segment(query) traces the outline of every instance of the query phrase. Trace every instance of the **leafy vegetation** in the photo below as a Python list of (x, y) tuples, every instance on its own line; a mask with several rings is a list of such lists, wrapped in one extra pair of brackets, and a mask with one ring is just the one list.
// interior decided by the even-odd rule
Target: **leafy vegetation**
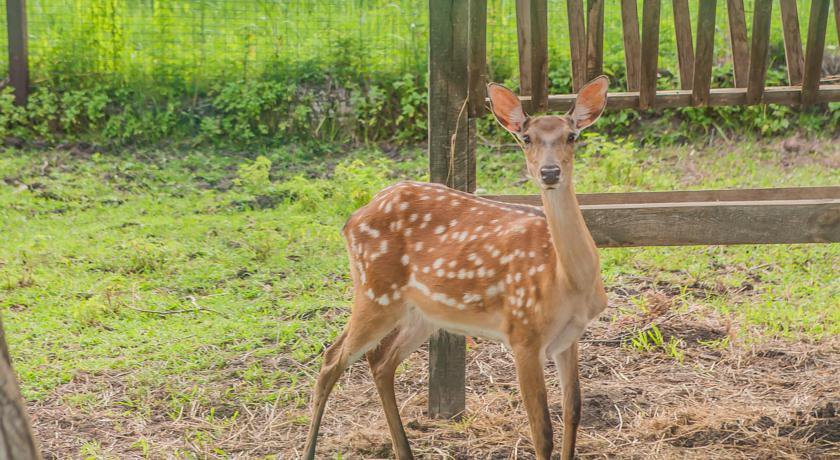
[[(219, 146), (238, 150), (304, 143), (363, 144), (386, 141), (409, 145), (426, 138), (426, 49), (428, 21), (425, 3), (413, 1), (327, 2), (245, 2), (230, 0), (186, 2), (164, 5), (122, 1), (104, 2), (43, 0), (29, 3), (34, 93), (27, 108), (13, 107), (9, 88), (0, 93), (0, 140), (59, 143), (84, 141), (108, 148), (141, 145)], [(614, 134), (639, 133), (641, 142), (672, 142), (692, 138), (746, 132), (768, 135), (800, 130), (812, 133), (840, 127), (840, 103), (806, 111), (786, 107), (694, 108), (644, 113), (624, 112), (611, 114), (604, 125)], [(489, 1), (488, 44), (489, 78), (518, 88), (514, 1)], [(550, 1), (550, 84), (552, 93), (571, 92), (567, 26), (562, 1)], [(620, 8), (606, 8), (604, 72), (611, 77), (613, 91), (625, 88)], [(666, 2), (662, 12), (659, 88), (678, 88), (672, 11)], [(725, 9), (720, 5), (717, 17), (716, 54), (712, 87), (733, 86)], [(779, 17), (774, 14), (769, 85), (787, 84)], [(801, 29), (807, 30), (809, 2), (799, 1)], [(829, 24), (828, 56), (836, 55), (834, 24)], [(481, 126), (483, 137), (499, 133), (487, 119)]]

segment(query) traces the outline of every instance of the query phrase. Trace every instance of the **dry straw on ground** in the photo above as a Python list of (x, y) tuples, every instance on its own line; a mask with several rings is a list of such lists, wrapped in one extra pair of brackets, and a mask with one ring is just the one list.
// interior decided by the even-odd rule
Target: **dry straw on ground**
[[(749, 341), (738, 325), (712, 311), (690, 306), (673, 307), (674, 298), (650, 285), (643, 291), (648, 307), (646, 314), (621, 314), (613, 307), (584, 336), (581, 353), (584, 400), (578, 451), (580, 458), (751, 458), (840, 458), (840, 338), (834, 337), (815, 342), (782, 340)], [(200, 458), (253, 458), (277, 453), (280, 458), (297, 458), (303, 447), (308, 412), (305, 406), (292, 408), (280, 406), (215, 408), (240, 414), (230, 423), (208, 420), (207, 411), (212, 402), (198, 403), (174, 419), (163, 411), (143, 417), (125, 415), (117, 403), (128, 390), (119, 375), (77, 378), (46, 399), (30, 407), (46, 458), (66, 458), (79, 455), (81, 439), (97, 439), (100, 452), (119, 458), (145, 458), (138, 438), (147, 440), (150, 458), (167, 458), (177, 449)], [(534, 458), (525, 413), (521, 405), (510, 353), (498, 344), (479, 340), (468, 353), (467, 412), (460, 422), (432, 420), (426, 416), (427, 358), (425, 350), (417, 351), (399, 371), (397, 393), (401, 411), (415, 454), (420, 458), (460, 458), (527, 459)], [(319, 458), (393, 458), (389, 434), (367, 366), (363, 361), (353, 366), (342, 378), (329, 403), (320, 439)], [(684, 353), (682, 364), (660, 349), (645, 352), (626, 346), (627, 339), (654, 323), (667, 341), (673, 337)], [(558, 446), (562, 424), (561, 392), (552, 364), (547, 369), (551, 413)], [(84, 391), (86, 384), (95, 386), (101, 400), (97, 410), (86, 410), (61, 403), (65, 395)], [(221, 393), (237, 382), (212, 381), (207, 386)], [(265, 365), (301, 366), (283, 356)], [(162, 388), (159, 393), (146, 396), (164, 406), (167, 396)], [(628, 302), (625, 293), (613, 292), (613, 306)], [(190, 435), (197, 432), (211, 433), (212, 443)], [(309, 386), (298, 389), (301, 398), (308, 398)]]

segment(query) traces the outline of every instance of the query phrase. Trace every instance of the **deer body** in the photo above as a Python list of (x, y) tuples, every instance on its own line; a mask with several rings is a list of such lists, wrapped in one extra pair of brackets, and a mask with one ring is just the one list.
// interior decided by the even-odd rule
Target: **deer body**
[(544, 208), (499, 203), (433, 184), (406, 181), (386, 188), (350, 217), (343, 229), (354, 288), (353, 312), (346, 328), (333, 345), (327, 349), (313, 398), (314, 409), (306, 456), (313, 459), (318, 430), (328, 395), (343, 370), (365, 353), (372, 369), (398, 458), (413, 458), (399, 415), (394, 392), (394, 375), (397, 365), (439, 329), (501, 341), (512, 350), (538, 459), (549, 459), (553, 446), (553, 434), (549, 417), (543, 369), (547, 356), (554, 359), (560, 372), (564, 396), (563, 459), (572, 459), (580, 410), (577, 343), (587, 324), (605, 309), (607, 301), (600, 275), (598, 254), (579, 209), (571, 179), (570, 148), (566, 158), (555, 151), (581, 127), (574, 125), (580, 120), (592, 122), (600, 115), (606, 92), (606, 82), (598, 82), (593, 101), (586, 101), (581, 110), (600, 105), (594, 119), (554, 117), (527, 119), (509, 89), (489, 87), (496, 116), (505, 128), (528, 140), (539, 138), (540, 146), (525, 147), (529, 173), (540, 178)]

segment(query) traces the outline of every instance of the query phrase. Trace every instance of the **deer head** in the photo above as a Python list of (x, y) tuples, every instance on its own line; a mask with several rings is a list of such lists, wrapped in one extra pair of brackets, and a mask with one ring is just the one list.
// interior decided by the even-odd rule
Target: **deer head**
[(574, 145), (581, 131), (596, 122), (606, 105), (609, 79), (605, 76), (600, 76), (587, 83), (579, 92), (574, 107), (566, 114), (561, 116), (549, 115), (530, 117), (526, 115), (516, 94), (504, 86), (494, 83), (488, 84), (488, 92), (491, 102), (492, 111), (497, 121), (508, 131), (516, 136), (525, 153), (528, 173), (541, 189), (548, 190), (570, 185), (573, 175)]

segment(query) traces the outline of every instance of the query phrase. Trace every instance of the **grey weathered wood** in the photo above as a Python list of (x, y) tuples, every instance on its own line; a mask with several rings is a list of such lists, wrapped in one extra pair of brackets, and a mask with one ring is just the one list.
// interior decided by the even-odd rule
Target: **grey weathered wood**
[(517, 28), (520, 71), (520, 93), (533, 96), (531, 102), (525, 109), (532, 113), (546, 110), (547, 106), (548, 84), (547, 76), (548, 56), (547, 29), (547, 0), (516, 0)]
[(748, 78), (746, 104), (755, 104), (760, 103), (764, 90), (767, 67), (767, 61), (769, 50), (769, 41), (772, 7), (772, 0), (755, 0), (752, 32), (750, 52), (750, 64)]
[(808, 105), (820, 101), (818, 90), (821, 72), (822, 61), (825, 45), (825, 39), (830, 1), (828, 0), (812, 0), (809, 20), (809, 24), (802, 87), (802, 105)]
[(660, 0), (644, 0), (643, 9), (641, 69), (640, 96), (639, 107), (643, 109), (651, 108), (655, 106), (656, 87), (658, 71), (659, 28), (660, 24)]
[(440, 330), (429, 339), (430, 392), (428, 405), (430, 416), (437, 418), (459, 418), (462, 414), (465, 407), (465, 393), (464, 389), (465, 375), (465, 339), (461, 336)]
[(487, 0), (469, 0), (469, 45), (468, 62), (469, 84), (469, 117), (479, 117), (486, 113), (485, 99), (486, 95), (486, 36)]
[(640, 79), (641, 53), (641, 47), (639, 30), (637, 4), (636, 0), (621, 0), (622, 26), (625, 58), (627, 87), (627, 91), (639, 91)]
[(40, 460), (41, 456), (33, 435), (30, 422), (11, 362), (2, 322), (0, 320), (0, 459), (25, 460)]
[(787, 72), (790, 85), (801, 85), (804, 63), (800, 29), (799, 24), (796, 0), (780, 0), (780, 7), (784, 41)]
[(739, 88), (746, 88), (748, 83), (749, 65), (750, 58), (747, 37), (747, 33), (745, 15), (743, 0), (727, 0), (728, 16), (730, 36), (730, 44), (732, 52), (734, 72), (735, 76), (735, 86)]
[(572, 82), (573, 90), (576, 94), (580, 88), (586, 83), (586, 37), (584, 13), (582, 0), (567, 0), (567, 10), (569, 29), (569, 39), (573, 81)]
[[(766, 87), (762, 99), (766, 104), (797, 105), (801, 102), (801, 87), (783, 86), (785, 87)], [(712, 88), (710, 92), (708, 106), (730, 106), (746, 104), (746, 88)], [(692, 90), (661, 90), (655, 94), (655, 106), (661, 108), (686, 107), (691, 105)], [(608, 94), (607, 110), (640, 108), (640, 92), (613, 92)], [(549, 111), (566, 111), (572, 106), (577, 95), (550, 95), (548, 101)], [(840, 85), (825, 85), (821, 85), (816, 99), (824, 102), (840, 102)], [(522, 101), (527, 101), (528, 97), (522, 97)]]
[[(475, 158), (469, 139), (475, 135), (468, 130), (475, 124), (469, 120), (466, 108), (468, 98), (469, 2), (461, 0), (429, 0), (429, 146), (430, 180), (458, 189), (471, 192), (475, 190)], [(430, 339), (430, 353), (429, 416), (448, 418), (456, 417), (464, 411), (464, 386), (465, 342), (463, 337), (440, 331)]]
[[(584, 205), (639, 204), (699, 202), (750, 201), (774, 201), (840, 199), (840, 186), (826, 186), (822, 187), (801, 187), (746, 189), (692, 190), (687, 191), (621, 192), (593, 193), (576, 194), (579, 204)], [(511, 203), (524, 204), (535, 206), (542, 206), (540, 195), (480, 195), (484, 198)]]
[(832, 199), (796, 200), (741, 201), (581, 205), (583, 216), (596, 244), (602, 248), (617, 247), (691, 245), (776, 244), (840, 242), (840, 198)]
[(714, 39), (716, 8), (716, 0), (700, 0), (698, 16), (697, 35), (697, 46), (694, 65), (692, 103), (693, 105), (698, 106), (708, 105), (709, 100), (712, 70), (712, 65), (714, 57)]
[(9, 83), (14, 88), (15, 104), (22, 106), (27, 104), (29, 89), (28, 46), (27, 20), (26, 13), (26, 0), (6, 0), (6, 11), (8, 42), (9, 72)]
[(587, 0), (587, 53), (586, 57), (587, 81), (591, 80), (603, 74), (603, 51), (604, 29), (604, 0)]
[(677, 47), (681, 89), (692, 89), (694, 81), (694, 72), (695, 62), (692, 40), (691, 21), (688, 0), (673, 0), (673, 5), (674, 25)]

